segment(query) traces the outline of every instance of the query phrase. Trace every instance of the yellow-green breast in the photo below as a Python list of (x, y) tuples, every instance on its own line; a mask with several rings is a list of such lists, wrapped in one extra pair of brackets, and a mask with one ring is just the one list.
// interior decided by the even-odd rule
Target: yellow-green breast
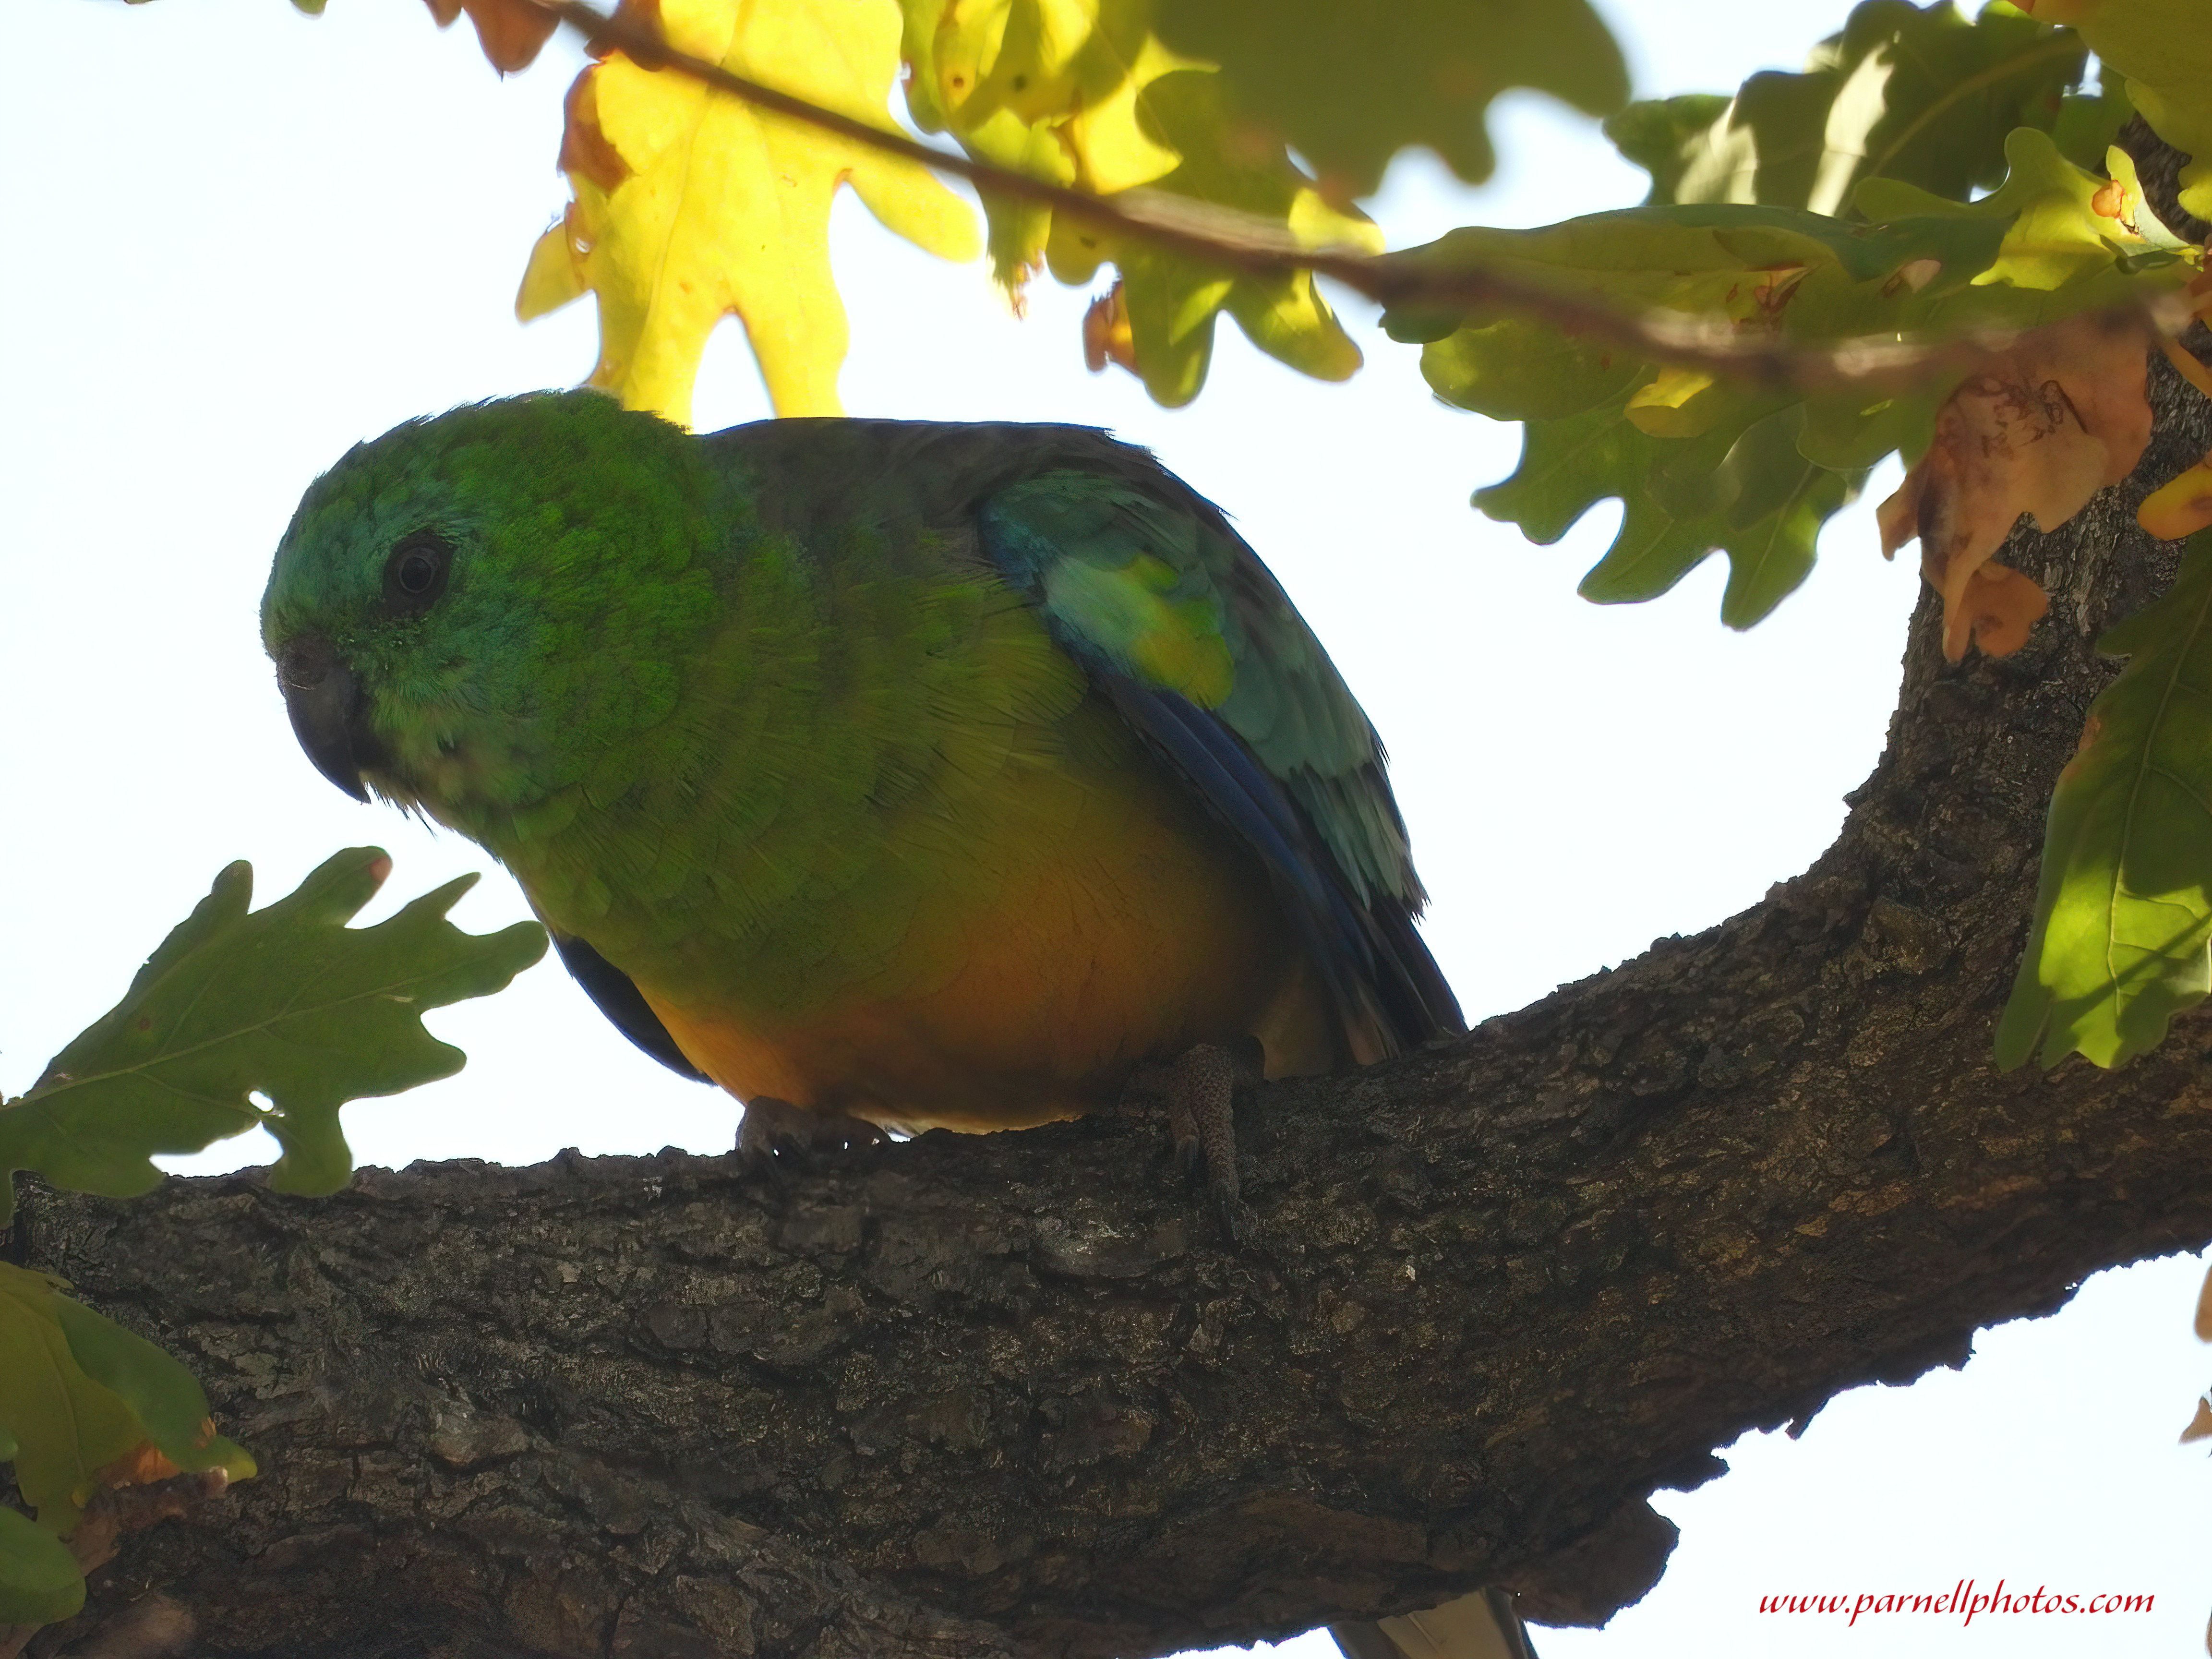
[(1262, 1034), (1273, 1071), (1316, 1069), (1337, 1059), (1332, 1016), (1256, 860), (1166, 772), (1052, 641), (1036, 611), (992, 573), (873, 543), (826, 560), (753, 559), (732, 592), (731, 620), (692, 668), (670, 719), (599, 757), (589, 776), (489, 836), (553, 926), (581, 937), (632, 978), (690, 1059), (727, 1090), (905, 1126), (990, 1128), (1045, 1121), (1112, 1103), (1133, 1062), (1206, 1041)]

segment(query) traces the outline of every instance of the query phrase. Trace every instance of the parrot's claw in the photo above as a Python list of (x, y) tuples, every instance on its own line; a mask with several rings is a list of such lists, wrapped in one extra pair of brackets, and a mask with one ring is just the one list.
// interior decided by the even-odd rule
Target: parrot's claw
[(820, 1153), (833, 1154), (881, 1144), (890, 1138), (878, 1126), (842, 1115), (810, 1110), (770, 1097), (757, 1097), (746, 1102), (735, 1150), (740, 1166), (748, 1170), (766, 1170)]
[(1242, 1243), (1249, 1232), (1250, 1213), (1242, 1200), (1236, 1155), (1233, 1113), (1236, 1090), (1259, 1081), (1262, 1068), (1257, 1042), (1249, 1039), (1233, 1047), (1208, 1043), (1195, 1044), (1170, 1063), (1145, 1062), (1132, 1074), (1124, 1098), (1165, 1101), (1176, 1157), (1188, 1180), (1203, 1181), (1212, 1198), (1226, 1233), (1232, 1241)]

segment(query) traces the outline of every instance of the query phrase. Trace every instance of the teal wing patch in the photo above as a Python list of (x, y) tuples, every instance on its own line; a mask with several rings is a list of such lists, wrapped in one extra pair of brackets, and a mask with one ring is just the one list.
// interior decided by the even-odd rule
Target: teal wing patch
[(1117, 446), (1115, 472), (1054, 469), (1009, 483), (982, 501), (977, 517), (985, 553), (1037, 603), (1057, 641), (1084, 665), (1125, 717), (1265, 862), (1340, 1000), (1380, 1012), (1401, 1047), (1462, 1026), (1455, 1000), (1411, 925), (1425, 898), (1411, 861), (1405, 828), (1389, 787), (1380, 740), (1325, 652), (1278, 583), (1218, 511), (1145, 458), (1146, 477)]
[(876, 524), (975, 538), (983, 556), (1037, 606), (1055, 639), (1150, 748), (1261, 860), (1345, 1016), (1401, 1048), (1463, 1026), (1455, 999), (1413, 925), (1424, 902), (1374, 729), (1289, 598), (1219, 511), (1139, 449), (1079, 427), (800, 418), (760, 422), (702, 439), (742, 490), (762, 526), (807, 546), (818, 527)]

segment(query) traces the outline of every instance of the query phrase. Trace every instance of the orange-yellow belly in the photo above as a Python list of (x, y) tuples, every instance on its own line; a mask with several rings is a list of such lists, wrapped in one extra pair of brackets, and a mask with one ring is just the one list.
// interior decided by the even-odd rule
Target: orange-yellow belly
[(1164, 778), (1147, 775), (1133, 792), (1123, 776), (1113, 811), (1076, 814), (1053, 836), (985, 848), (991, 880), (949, 879), (915, 912), (892, 969), (803, 1012), (779, 1016), (667, 997), (640, 981), (648, 1002), (694, 1063), (739, 1098), (769, 1097), (906, 1128), (997, 1129), (1028, 1126), (1112, 1104), (1138, 1060), (1173, 1056), (1196, 1042), (1261, 1036), (1272, 1074), (1324, 1069), (1337, 1059), (1336, 1021), (1258, 863)]

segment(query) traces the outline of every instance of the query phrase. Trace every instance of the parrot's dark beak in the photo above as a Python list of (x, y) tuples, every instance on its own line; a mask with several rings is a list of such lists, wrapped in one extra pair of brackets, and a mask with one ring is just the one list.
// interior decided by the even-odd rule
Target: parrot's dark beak
[(346, 793), (364, 803), (371, 799), (362, 777), (362, 761), (374, 754), (377, 746), (366, 727), (366, 701), (356, 679), (329, 641), (315, 635), (298, 636), (284, 647), (278, 659), (278, 678), (295, 734), (307, 757), (324, 776)]

